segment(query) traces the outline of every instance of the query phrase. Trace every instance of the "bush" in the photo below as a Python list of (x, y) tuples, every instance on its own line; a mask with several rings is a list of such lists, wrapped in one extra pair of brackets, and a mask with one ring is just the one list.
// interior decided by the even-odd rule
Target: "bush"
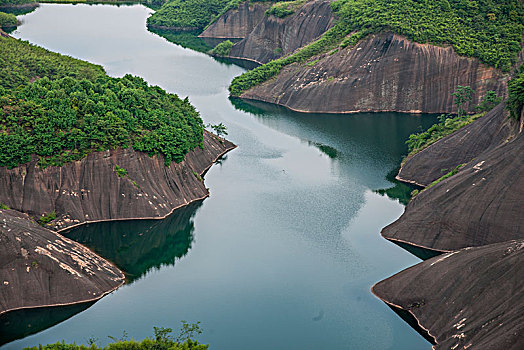
[(228, 56), (233, 46), (233, 44), (229, 39), (218, 44), (215, 48), (211, 50), (211, 54), (218, 56)]
[(17, 23), (17, 19), (15, 15), (2, 12), (0, 12), (0, 28), (5, 28), (16, 27), (18, 22)]

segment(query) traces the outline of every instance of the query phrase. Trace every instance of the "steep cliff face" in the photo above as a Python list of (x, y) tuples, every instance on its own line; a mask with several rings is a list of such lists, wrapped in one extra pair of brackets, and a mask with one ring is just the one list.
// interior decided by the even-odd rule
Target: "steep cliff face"
[[(58, 230), (63, 230), (72, 226), (87, 222), (144, 218), (164, 218), (176, 208), (207, 196), (208, 192), (200, 177), (213, 163), (219, 157), (235, 147), (232, 143), (217, 138), (205, 131), (204, 136), (204, 150), (198, 148), (187, 154), (183, 162), (165, 167), (163, 157), (150, 157), (146, 154), (137, 152), (131, 149), (121, 149), (92, 153), (80, 161), (67, 164), (62, 167), (50, 167), (43, 170), (37, 167), (35, 161), (14, 169), (0, 168), (0, 202), (14, 209), (36, 216), (55, 211), (57, 219), (50, 223), (49, 227)], [(117, 166), (126, 170), (128, 175), (117, 174)]]
[(482, 153), (469, 163), (457, 174), (420, 193), (408, 205), (403, 215), (395, 222), (383, 229), (382, 234), (385, 238), (435, 250), (450, 251), (466, 247), (485, 245), (524, 237), (524, 202), (522, 198), (524, 183), (524, 134), (520, 133), (510, 141), (504, 143), (500, 146)]
[(284, 18), (280, 18), (273, 16), (265, 16), (251, 32), (241, 41), (233, 46), (230, 53), (232, 57), (248, 59), (261, 63), (265, 63), (288, 54), (318, 38), (334, 24), (334, 18), (331, 9), (329, 0), (315, 0), (308, 2), (298, 10), (294, 14)]
[(270, 4), (268, 3), (252, 3), (248, 2), (241, 3), (238, 8), (229, 10), (201, 33), (198, 37), (209, 38), (245, 38), (265, 16), (265, 11), (269, 8)]
[(508, 118), (509, 113), (505, 108), (505, 103), (501, 104), (473, 123), (470, 124), (450, 135), (436, 142), (407, 160), (400, 170), (397, 179), (407, 182), (414, 183), (423, 186), (427, 186), (448, 172), (460, 165), (467, 163), (485, 151), (491, 149), (500, 145), (516, 131), (512, 122)]
[(483, 95), (489, 90), (493, 90), (500, 96), (505, 97), (508, 77), (500, 71), (482, 64), (478, 60), (457, 55), (452, 47), (439, 47), (427, 44), (414, 43), (404, 37), (391, 33), (382, 33), (369, 36), (353, 47), (322, 55), (311, 60), (311, 64), (293, 64), (284, 68), (277, 77), (247, 91), (240, 97), (278, 104), (294, 110), (308, 112), (347, 113), (363, 111), (393, 111), (417, 113), (446, 113), (457, 112), (451, 95), (458, 85), (470, 86), (476, 91), (472, 104), (478, 104)]
[(2, 248), (0, 254), (0, 314), (13, 309), (71, 304), (96, 300), (120, 286), (124, 281), (124, 277), (121, 271), (105, 260), (81, 245), (45, 228), (41, 227), (35, 223), (26, 215), (13, 210), (0, 210), (0, 240)]
[(521, 277), (524, 273), (524, 240), (519, 240), (463, 250), (436, 257), (405, 270), (375, 285), (372, 292), (395, 309), (409, 312), (417, 319), (421, 327), (427, 330), (436, 342), (434, 349), (520, 350), (524, 344), (524, 281)]

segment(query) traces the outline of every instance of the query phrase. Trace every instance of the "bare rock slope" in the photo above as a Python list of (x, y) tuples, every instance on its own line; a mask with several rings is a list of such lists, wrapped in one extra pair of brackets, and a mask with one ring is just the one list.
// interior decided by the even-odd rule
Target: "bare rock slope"
[[(10, 170), (4, 167), (0, 169), (0, 202), (14, 209), (37, 216), (55, 211), (57, 217), (48, 227), (60, 230), (88, 222), (130, 219), (163, 218), (175, 209), (191, 202), (208, 196), (208, 192), (200, 176), (221, 156), (236, 146), (205, 131), (204, 136), (204, 149), (197, 148), (187, 154), (184, 160), (180, 164), (173, 163), (167, 168), (162, 157), (150, 157), (146, 154), (129, 149), (121, 149), (92, 153), (82, 160), (59, 167), (50, 167), (43, 170), (36, 166), (36, 161)], [(128, 175), (119, 176), (116, 171), (117, 166), (126, 170)]]
[(408, 159), (400, 170), (397, 179), (407, 182), (414, 183), (425, 187), (459, 165), (467, 163), (483, 152), (498, 146), (511, 136), (515, 131), (513, 125), (508, 119), (509, 112), (505, 108), (505, 104), (503, 102), (485, 115), (474, 122), (462, 128), (431, 145)]
[(524, 238), (524, 203), (523, 199), (524, 177), (524, 133), (520, 133), (512, 139), (495, 148), (485, 151), (470, 162), (457, 174), (420, 193), (408, 205), (403, 215), (396, 221), (383, 229), (382, 234), (387, 239), (439, 251), (451, 251), (466, 247), (478, 246)]
[(261, 63), (265, 63), (293, 52), (297, 49), (306, 45), (319, 37), (334, 24), (334, 19), (329, 0), (314, 0), (306, 3), (292, 15), (284, 18), (280, 18), (273, 16), (265, 16), (243, 40), (233, 46), (230, 53), (231, 57), (247, 59)]
[(270, 4), (265, 2), (259, 3), (258, 2), (252, 3), (248, 1), (239, 5), (237, 9), (232, 9), (228, 11), (205, 29), (199, 36), (205, 38), (244, 38), (253, 30), (258, 23), (264, 19), (266, 10)]
[(64, 305), (96, 300), (117, 288), (124, 282), (124, 276), (122, 272), (111, 264), (85, 247), (54, 232), (39, 226), (26, 215), (13, 210), (0, 210), (0, 283), (0, 314), (16, 309), (47, 306)]
[(407, 269), (375, 285), (372, 290), (381, 299), (395, 309), (408, 312), (415, 317), (419, 324), (434, 339), (434, 349), (503, 350), (515, 350), (524, 348), (524, 278), (524, 239), (474, 248), (469, 248), (436, 257)]
[(396, 34), (387, 32), (369, 36), (354, 47), (350, 47), (316, 57), (311, 60), (311, 64), (293, 64), (286, 67), (274, 78), (243, 93), (242, 98), (257, 100), (281, 105), (297, 111), (325, 113), (347, 113), (365, 111), (392, 111), (416, 113), (445, 113), (456, 112), (451, 94), (458, 85), (471, 86), (476, 92), (472, 104), (478, 104), (481, 97), (489, 90), (493, 90), (500, 96), (505, 97), (508, 76), (500, 71), (482, 64), (476, 59), (459, 56), (452, 47), (442, 47), (411, 42), (406, 38)]

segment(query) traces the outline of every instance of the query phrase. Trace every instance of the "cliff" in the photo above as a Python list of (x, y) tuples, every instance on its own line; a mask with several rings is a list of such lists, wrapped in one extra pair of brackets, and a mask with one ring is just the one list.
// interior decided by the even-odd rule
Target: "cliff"
[(372, 289), (373, 293), (394, 309), (403, 313), (407, 313), (415, 318), (421, 328), (436, 344), (433, 349), (504, 350), (513, 350), (522, 349), (524, 342), (524, 281), (521, 277), (524, 273), (524, 239), (475, 248), (469, 248), (430, 259), (403, 271), (375, 285)]
[(2, 247), (0, 254), (0, 314), (16, 309), (47, 306), (64, 305), (97, 300), (120, 286), (125, 281), (122, 272), (105, 260), (81, 245), (34, 223), (27, 215), (11, 210), (0, 210), (0, 240)]
[(292, 15), (283, 18), (279, 18), (274, 16), (265, 16), (243, 40), (235, 44), (231, 50), (230, 55), (231, 57), (247, 59), (261, 63), (265, 63), (288, 54), (318, 38), (333, 25), (334, 19), (329, 0), (314, 0), (306, 3)]
[(476, 59), (459, 56), (452, 47), (440, 47), (427, 44), (414, 43), (399, 35), (387, 32), (368, 36), (353, 47), (348, 47), (312, 58), (310, 62), (305, 64), (297, 63), (287, 66), (274, 78), (243, 93), (241, 98), (258, 100), (281, 105), (297, 111), (324, 113), (346, 113), (370, 111), (392, 111), (416, 113), (456, 113), (452, 95), (458, 85), (469, 86), (476, 91), (472, 104), (478, 104), (485, 93), (492, 89), (499, 96), (505, 97), (508, 76), (495, 68), (491, 68), (481, 63)]
[(399, 219), (382, 230), (382, 235), (389, 240), (401, 242), (440, 251), (450, 251), (466, 247), (485, 245), (524, 237), (524, 202), (521, 197), (524, 184), (524, 133), (520, 134), (499, 146), (488, 150), (479, 155), (455, 175), (423, 191), (412, 199)]
[(257, 24), (265, 18), (265, 12), (269, 7), (270, 3), (251, 3), (248, 1), (239, 5), (238, 8), (229, 10), (206, 28), (199, 36), (205, 38), (244, 38), (254, 29)]
[(398, 180), (416, 184), (422, 186), (427, 186), (445, 174), (458, 166), (469, 162), (483, 152), (498, 146), (515, 133), (514, 127), (508, 118), (509, 114), (505, 107), (505, 103), (501, 103), (496, 107), (485, 115), (474, 122), (441, 139), (408, 159), (401, 168), (397, 177)]
[[(12, 208), (37, 217), (43, 214), (55, 211), (56, 219), (49, 224), (49, 228), (60, 231), (80, 224), (89, 222), (145, 218), (164, 218), (175, 209), (191, 202), (208, 196), (208, 192), (200, 177), (219, 157), (235, 147), (231, 142), (217, 138), (210, 133), (204, 132), (204, 149), (197, 148), (186, 155), (183, 162), (165, 167), (163, 157), (150, 157), (146, 154), (129, 149), (118, 149), (109, 151), (92, 153), (80, 161), (69, 163), (61, 167), (49, 167), (42, 170), (36, 166), (36, 160), (13, 169), (0, 168), (0, 202)], [(116, 171), (117, 166), (126, 170), (128, 175), (119, 176)]]

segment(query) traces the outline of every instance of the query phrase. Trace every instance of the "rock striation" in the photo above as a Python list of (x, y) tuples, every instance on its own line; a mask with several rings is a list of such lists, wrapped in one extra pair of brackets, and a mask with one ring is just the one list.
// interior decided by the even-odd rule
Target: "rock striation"
[(436, 257), (407, 269), (375, 285), (372, 289), (373, 293), (393, 308), (402, 312), (407, 312), (415, 318), (419, 325), (435, 343), (434, 349), (503, 350), (513, 350), (522, 349), (524, 345), (524, 283), (522, 277), (524, 273), (524, 240), (517, 240), (474, 248), (468, 248)]
[(449, 171), (462, 164), (467, 163), (485, 151), (497, 147), (515, 133), (515, 127), (508, 119), (509, 113), (505, 108), (505, 104), (501, 103), (485, 115), (474, 122), (445, 137), (409, 158), (401, 168), (397, 177), (398, 180), (415, 184), (426, 187)]
[(524, 133), (520, 133), (512, 139), (493, 149), (489, 149), (478, 156), (455, 175), (418, 194), (408, 205), (404, 213), (399, 219), (382, 230), (382, 235), (387, 239), (439, 251), (451, 251), (467, 247), (478, 246), (524, 238), (524, 202), (522, 198), (524, 182)]
[[(0, 168), (0, 202), (14, 209), (37, 217), (54, 211), (57, 219), (49, 223), (47, 227), (60, 231), (84, 223), (102, 221), (149, 218), (153, 219), (164, 218), (175, 209), (191, 202), (209, 196), (201, 177), (218, 158), (236, 146), (205, 131), (203, 144), (204, 148), (198, 148), (188, 153), (183, 162), (165, 167), (163, 157), (150, 157), (146, 154), (129, 149), (120, 149), (92, 153), (80, 161), (69, 163), (61, 167), (50, 167), (42, 170), (36, 166), (36, 160), (13, 169)], [(116, 172), (117, 166), (126, 170), (128, 175), (120, 176)]]
[(237, 8), (229, 10), (206, 28), (199, 36), (203, 38), (237, 38), (242, 39), (246, 37), (265, 16), (265, 12), (269, 7), (270, 4), (265, 2), (259, 3), (260, 2), (251, 3), (248, 1), (241, 4)]
[(110, 263), (83, 246), (52, 231), (37, 225), (28, 215), (12, 210), (0, 210), (0, 243), (2, 247), (0, 251), (0, 314), (13, 310), (25, 308), (74, 304), (97, 300), (117, 288), (124, 283), (124, 276), (122, 272)]
[(274, 16), (264, 16), (262, 19), (244, 39), (234, 45), (230, 52), (230, 56), (249, 60), (261, 63), (265, 63), (293, 52), (297, 49), (306, 45), (319, 37), (326, 31), (334, 25), (334, 19), (329, 0), (314, 0), (306, 3), (292, 15), (283, 18), (279, 18)]
[(452, 47), (444, 47), (415, 43), (402, 36), (389, 32), (384, 32), (364, 38), (357, 45), (312, 58), (309, 64), (296, 63), (286, 67), (274, 78), (245, 92), (241, 97), (247, 99), (257, 100), (281, 105), (296, 111), (323, 113), (346, 113), (372, 111), (393, 111), (415, 113), (456, 113), (452, 95), (458, 85), (470, 86), (476, 91), (472, 104), (477, 104), (487, 91), (492, 90), (502, 97), (507, 96), (506, 87), (509, 76), (494, 68), (489, 67), (481, 63), (476, 59), (459, 56)]

